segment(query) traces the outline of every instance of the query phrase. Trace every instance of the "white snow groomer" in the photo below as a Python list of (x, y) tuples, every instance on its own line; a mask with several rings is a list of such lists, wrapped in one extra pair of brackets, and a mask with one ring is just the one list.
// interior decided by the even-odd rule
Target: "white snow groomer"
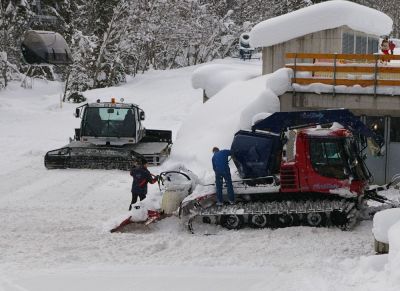
[(129, 170), (132, 166), (134, 162), (146, 160), (150, 165), (159, 165), (166, 159), (170, 152), (170, 148), (172, 143), (172, 132), (168, 130), (145, 129), (141, 123), (145, 118), (145, 112), (133, 103), (123, 103), (123, 98), (118, 104), (113, 97), (111, 102), (105, 102), (89, 103), (76, 108), (75, 116), (82, 119), (80, 128), (75, 129), (75, 137), (69, 144), (62, 148), (50, 151), (45, 156), (45, 165), (47, 169), (64, 168), (83, 168), (114, 169)]

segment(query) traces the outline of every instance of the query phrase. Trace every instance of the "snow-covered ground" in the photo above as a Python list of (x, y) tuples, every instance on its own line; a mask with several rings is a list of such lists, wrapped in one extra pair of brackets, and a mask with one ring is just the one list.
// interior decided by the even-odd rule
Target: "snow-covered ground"
[[(134, 233), (110, 234), (104, 226), (112, 218), (125, 214), (130, 200), (130, 177), (127, 172), (112, 170), (45, 170), (42, 159), (46, 151), (65, 145), (79, 123), (73, 116), (75, 104), (65, 104), (60, 108), (59, 96), (62, 84), (54, 82), (36, 82), (33, 90), (27, 90), (14, 83), (0, 93), (0, 162), (0, 290), (10, 291), (85, 290), (346, 290), (397, 290), (400, 285), (399, 270), (384, 268), (388, 261), (388, 256), (373, 256), (372, 221), (362, 221), (351, 233), (333, 229), (298, 227), (274, 230), (268, 229), (231, 231), (219, 229), (215, 236), (190, 235), (177, 218), (172, 217)], [(238, 84), (234, 83), (221, 90), (207, 105), (202, 105), (202, 91), (191, 88), (191, 75), (197, 66), (177, 70), (149, 72), (138, 76), (122, 86), (86, 92), (90, 101), (124, 97), (126, 101), (138, 103), (146, 112), (146, 124), (147, 128), (172, 129), (178, 147), (167, 163), (150, 171), (158, 173), (176, 163), (189, 161), (194, 154), (190, 151), (206, 138), (206, 130), (194, 135), (192, 140), (186, 138), (190, 123), (200, 127), (196, 122), (200, 112), (206, 115), (205, 107), (216, 113), (216, 106), (226, 106), (231, 114), (238, 113), (235, 105), (238, 100), (230, 100), (225, 96), (239, 90)], [(256, 112), (251, 105), (260, 104), (261, 96), (274, 97), (271, 89), (267, 95), (252, 95), (247, 105), (242, 99), (241, 104), (250, 112)], [(252, 82), (263, 92), (262, 83), (269, 81), (263, 77), (240, 83), (245, 86)], [(244, 62), (237, 60), (227, 60), (220, 63), (231, 65), (255, 66), (255, 62)], [(242, 118), (220, 115), (221, 122), (227, 118), (236, 122), (231, 128), (243, 123)], [(156, 198), (160, 194), (156, 186), (152, 184), (149, 196)], [(184, 156), (185, 145), (190, 153)], [(257, 108), (267, 112), (270, 108)], [(176, 136), (182, 125), (182, 131)]]

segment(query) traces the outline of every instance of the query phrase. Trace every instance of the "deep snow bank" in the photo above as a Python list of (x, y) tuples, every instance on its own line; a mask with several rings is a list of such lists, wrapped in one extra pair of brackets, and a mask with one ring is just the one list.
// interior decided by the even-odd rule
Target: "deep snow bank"
[[(390, 228), (388, 232), (389, 248), (389, 256), (388, 254), (389, 266), (390, 274), (392, 282), (398, 286), (400, 286), (400, 230), (400, 220), (396, 220), (398, 221), (391, 227)], [(400, 209), (395, 209), (398, 210)]]
[[(389, 239), (388, 235), (390, 228), (400, 221), (400, 209), (396, 208), (392, 208), (394, 209), (389, 209), (376, 213), (373, 220), (373, 227), (372, 231), (374, 235), (374, 236), (378, 241), (386, 243), (389, 243)], [(400, 240), (399, 243), (400, 245)]]
[(288, 69), (281, 69), (272, 74), (262, 76), (246, 81), (240, 81), (231, 83), (223, 89), (207, 102), (196, 107), (191, 114), (185, 121), (179, 131), (172, 150), (171, 161), (182, 161), (190, 169), (201, 176), (207, 171), (212, 170), (210, 161), (211, 157), (211, 150), (213, 146), (217, 146), (221, 148), (230, 148), (233, 137), (236, 131), (240, 129), (250, 129), (254, 116), (263, 112), (269, 113), (279, 111), (279, 98), (276, 96), (286, 91), (289, 87), (292, 70)]
[(200, 88), (204, 90), (208, 98), (213, 96), (229, 84), (236, 81), (243, 81), (251, 79), (261, 75), (261, 65), (255, 67), (247, 66), (243, 66), (243, 64), (232, 64), (228, 65), (224, 64), (207, 64), (209, 65), (204, 65), (194, 71), (192, 77), (192, 84), (193, 88), (198, 89)]

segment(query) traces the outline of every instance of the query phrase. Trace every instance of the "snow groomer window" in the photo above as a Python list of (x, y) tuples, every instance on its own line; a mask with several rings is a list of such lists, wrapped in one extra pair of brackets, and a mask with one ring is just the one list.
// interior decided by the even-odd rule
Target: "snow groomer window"
[(310, 150), (311, 162), (314, 169), (318, 173), (323, 176), (336, 178), (341, 179), (346, 178), (345, 170), (346, 166), (344, 151), (342, 142), (338, 140), (332, 140), (310, 139)]

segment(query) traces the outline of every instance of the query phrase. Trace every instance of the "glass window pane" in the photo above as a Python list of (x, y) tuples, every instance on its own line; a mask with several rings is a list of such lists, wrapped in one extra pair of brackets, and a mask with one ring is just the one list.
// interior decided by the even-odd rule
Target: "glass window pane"
[(82, 133), (84, 136), (109, 137), (130, 137), (135, 136), (135, 127), (136, 129), (134, 110), (126, 108), (114, 108), (110, 107), (106, 108), (101, 108), (93, 107), (86, 109), (84, 117)]
[(391, 117), (390, 124), (390, 142), (400, 142), (400, 117)]
[(367, 42), (367, 38), (364, 36), (356, 36), (356, 48), (355, 52), (358, 54), (365, 54), (366, 52)]
[(121, 109), (117, 108), (100, 108), (99, 110), (100, 116), (102, 120), (113, 120), (120, 121), (124, 120), (124, 119), (128, 112), (133, 113), (131, 109), (127, 109), (125, 108)]
[(369, 37), (368, 38), (368, 53), (370, 54), (377, 53), (378, 51), (379, 42), (378, 39), (373, 38)]
[(350, 54), (354, 53), (354, 35), (355, 34), (346, 32), (347, 33), (343, 33), (342, 46), (342, 53), (350, 53)]
[(333, 141), (327, 141), (323, 139), (320, 140), (316, 139), (310, 139), (310, 152), (311, 162), (313, 167), (316, 172), (323, 176), (336, 178), (338, 179), (342, 179), (346, 178), (346, 169), (347, 167), (346, 160), (343, 156), (344, 149), (341, 140)]

